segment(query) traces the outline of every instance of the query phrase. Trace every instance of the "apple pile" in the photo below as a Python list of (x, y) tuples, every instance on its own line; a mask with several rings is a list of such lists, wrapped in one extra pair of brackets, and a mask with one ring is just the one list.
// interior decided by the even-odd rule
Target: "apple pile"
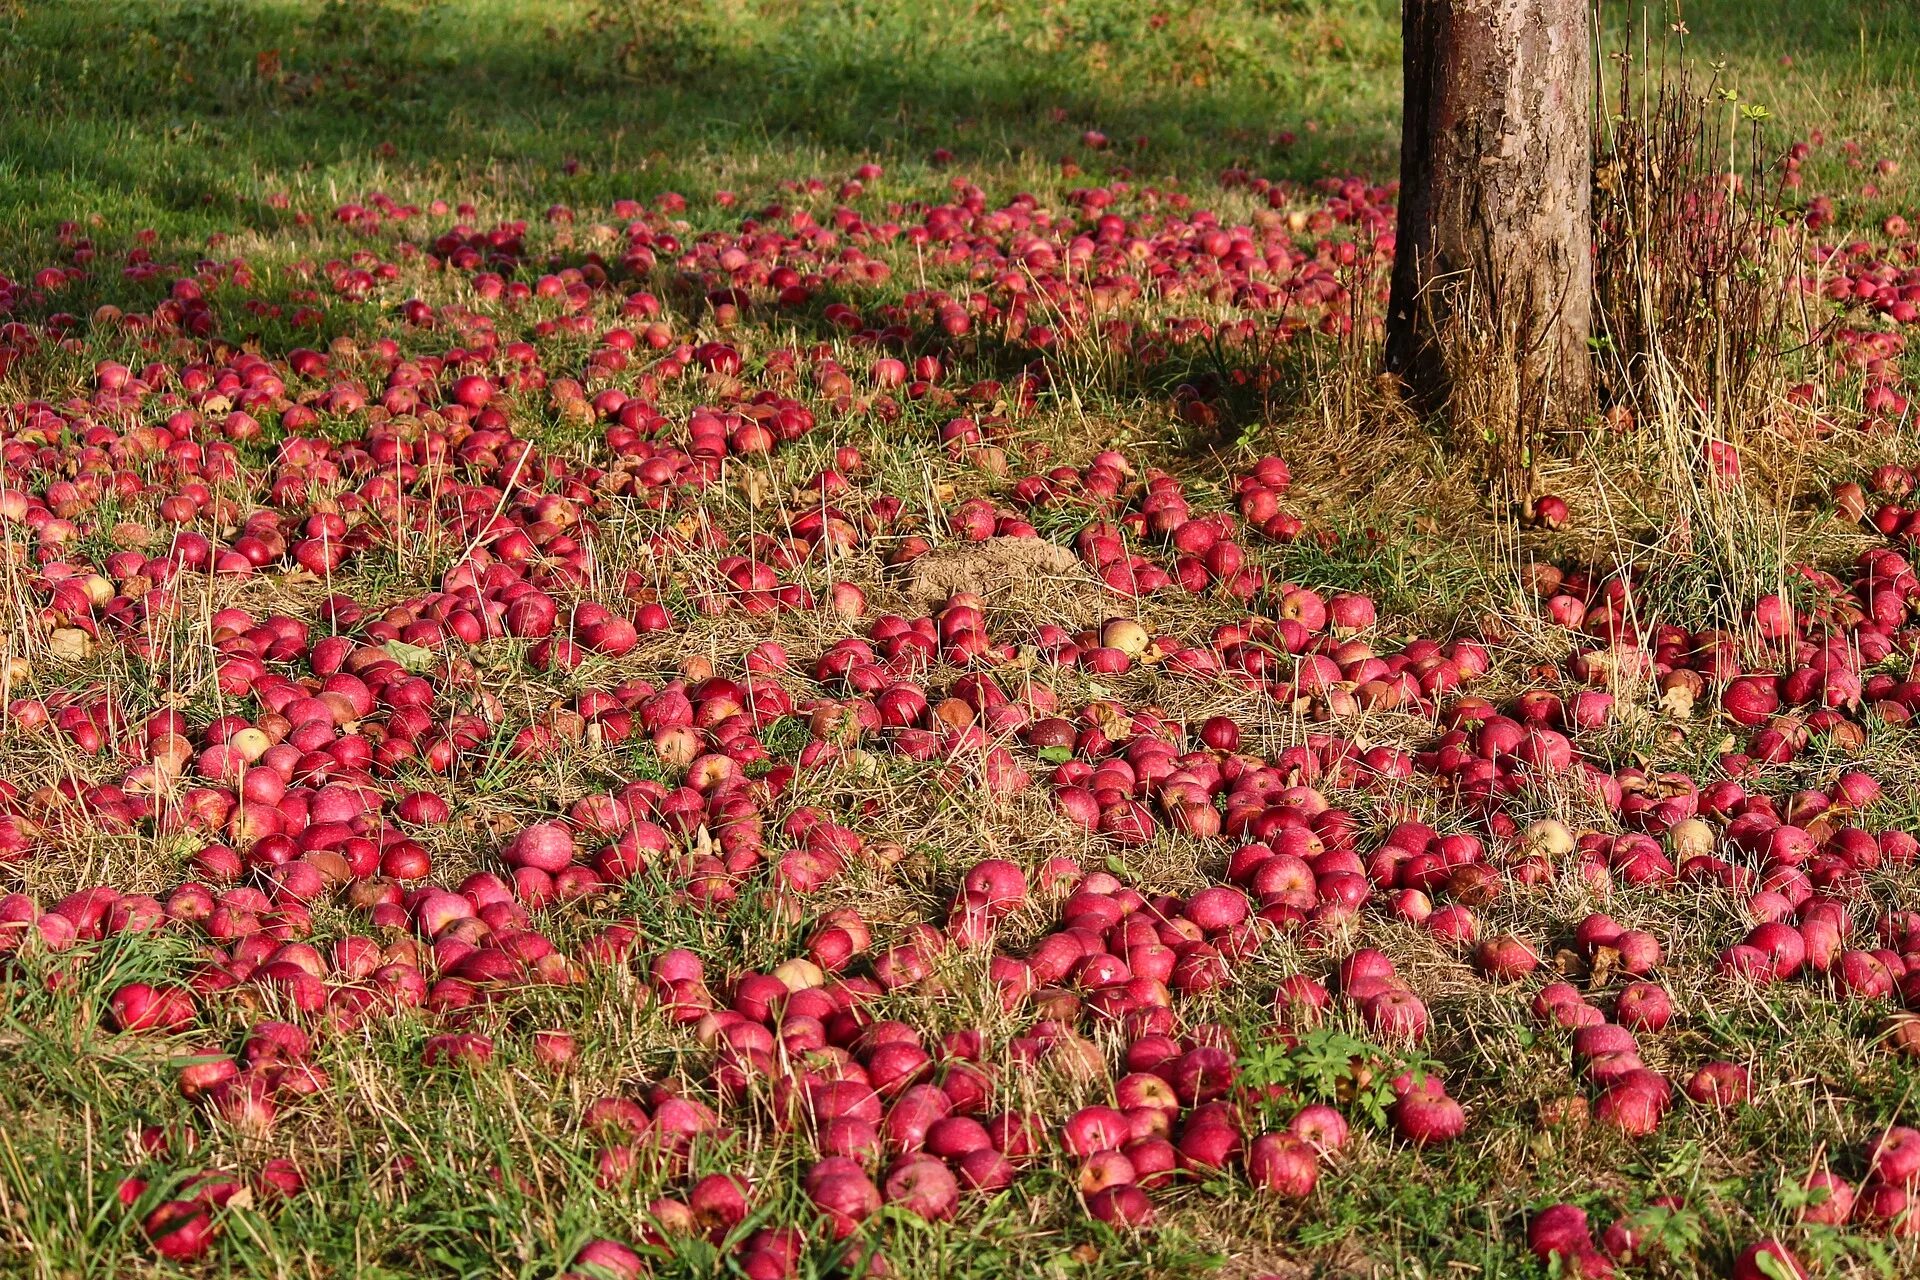
[[(75, 224), (59, 231), (60, 260), (0, 284), (0, 369), (31, 394), (0, 406), (0, 556), (9, 586), (0, 795), (0, 980), (10, 992), (83, 990), (116, 947), (150, 947), (152, 965), (109, 982), (85, 1018), (168, 1064), (114, 1194), (159, 1256), (186, 1262), (218, 1251), (239, 1208), (276, 1213), (317, 1181), (290, 1137), (357, 1085), (324, 1065), (372, 1034), (407, 1036), (424, 1106), (459, 1080), (533, 1068), (598, 1196), (644, 1196), (645, 1225), (569, 1242), (571, 1275), (637, 1277), (705, 1242), (750, 1277), (793, 1276), (828, 1241), (833, 1261), (877, 1275), (889, 1222), (943, 1222), (1058, 1185), (1088, 1219), (1139, 1232), (1215, 1193), (1309, 1207), (1368, 1152), (1442, 1162), (1491, 1107), (1461, 1004), (1504, 1001), (1603, 1132), (1626, 1143), (1727, 1119), (1781, 1079), (1758, 1049), (1698, 1050), (1704, 1004), (1791, 982), (1837, 1008), (1920, 1009), (1920, 921), (1887, 888), (1920, 847), (1861, 747), (1920, 708), (1913, 472), (1887, 465), (1832, 496), (1881, 539), (1849, 565), (1795, 565), (1791, 590), (1757, 594), (1740, 629), (1656, 617), (1657, 581), (1543, 551), (1525, 573), (1551, 652), (1529, 655), (1502, 624), (1422, 628), (1364, 589), (1313, 580), (1293, 553), (1332, 535), (1277, 454), (1206, 465), (1139, 445), (1057, 455), (1041, 428), (1088, 350), (1163, 372), (1199, 348), (1243, 354), (1376, 322), (1394, 192), (1349, 179), (1303, 192), (1235, 171), (1221, 178), (1245, 222), (1133, 181), (1002, 201), (960, 177), (925, 200), (882, 199), (883, 169), (696, 210), (679, 195), (517, 219), (368, 193), (314, 226), (328, 258), (276, 264), (165, 258), (145, 236), (116, 264)], [(1911, 233), (1888, 225), (1887, 244), (1824, 248), (1834, 379), (1873, 422), (1905, 412), (1898, 327), (1915, 323)], [(1040, 620), (983, 588), (920, 599), (901, 587), (925, 555), (1004, 540), (1057, 542), (1099, 601), (1076, 621)], [(1912, 1235), (1920, 1133), (1875, 1119), (1858, 1189), (1823, 1167), (1806, 1180), (1804, 1223)], [(1530, 1216), (1528, 1244), (1567, 1275), (1611, 1276), (1658, 1251), (1630, 1213), (1594, 1234), (1585, 1208), (1560, 1202)], [(675, 1069), (571, 1094), (607, 992), (674, 1048)], [(965, 810), (980, 847), (931, 859), (882, 783)], [(1232, 380), (1190, 372), (1169, 398), (1186, 429), (1216, 431), (1234, 407)], [(1348, 1059), (1334, 1089), (1272, 1067), (1338, 1038)], [(1766, 1236), (1731, 1263), (1735, 1276), (1798, 1272), (1788, 1242)], [(103, 839), (138, 853), (109, 863), (71, 855)], [(1673, 931), (1674, 910), (1737, 927)], [(1558, 498), (1535, 513), (1547, 533), (1571, 520)], [(1728, 484), (1740, 466), (1729, 446), (1706, 464)]]

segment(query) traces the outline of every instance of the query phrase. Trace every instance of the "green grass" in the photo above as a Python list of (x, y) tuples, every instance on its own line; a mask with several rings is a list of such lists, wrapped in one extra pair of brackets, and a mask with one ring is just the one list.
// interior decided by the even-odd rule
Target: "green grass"
[[(546, 0), (92, 0), (16, 4), (0, 10), (0, 224), (12, 244), (68, 218), (99, 219), (121, 237), (138, 225), (196, 241), (278, 189), (319, 201), (384, 187), (470, 196), (478, 179), (500, 207), (754, 184), (840, 171), (859, 158), (885, 160), (892, 190), (930, 182), (929, 155), (947, 147), (965, 170), (1021, 185), (1056, 177), (1063, 156), (1096, 171), (1122, 163), (1146, 180), (1202, 180), (1229, 164), (1296, 180), (1347, 169), (1389, 178), (1397, 139), (1398, 22), (1384, 0), (912, 0)], [(1909, 153), (1920, 92), (1911, 51), (1920, 34), (1912, 8), (1860, 0), (1815, 0), (1782, 18), (1747, 0), (1711, 0), (1685, 10), (1698, 57), (1727, 62), (1727, 80), (1799, 136), (1815, 128), (1859, 142), (1866, 158)], [(1078, 139), (1095, 127), (1112, 138), (1112, 152), (1090, 155)], [(1608, 25), (1624, 21), (1623, 6), (1605, 5)]]
[[(1396, 52), (1386, 5), (1072, 3), (1043, 6), (879, 3), (666, 5), (640, 0), (524, 4), (509, 0), (327, 0), (323, 3), (105, 3), (31, 7), (10, 17), (1, 58), (15, 102), (4, 134), (11, 179), (2, 217), (38, 220), (56, 206), (198, 232), (278, 184), (307, 194), (492, 174), (497, 195), (580, 201), (810, 174), (844, 166), (848, 157), (882, 156), (923, 174), (926, 156), (943, 145), (965, 160), (1033, 172), (1078, 149), (1080, 131), (1099, 126), (1143, 173), (1205, 174), (1222, 163), (1290, 161), (1297, 174), (1318, 174), (1331, 157), (1379, 164), (1389, 151)], [(620, 56), (636, 27), (677, 32), (636, 58)], [(1274, 136), (1290, 129), (1302, 142), (1283, 149)]]

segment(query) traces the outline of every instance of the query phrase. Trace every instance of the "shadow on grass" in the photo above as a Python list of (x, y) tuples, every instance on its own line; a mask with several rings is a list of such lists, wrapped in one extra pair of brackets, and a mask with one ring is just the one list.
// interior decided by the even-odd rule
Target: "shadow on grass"
[[(275, 184), (343, 200), (374, 185), (423, 179), (449, 196), (477, 193), (580, 202), (813, 173), (832, 178), (868, 158), (919, 173), (937, 147), (960, 162), (1045, 172), (1069, 156), (1096, 176), (1123, 165), (1143, 175), (1203, 177), (1231, 163), (1286, 177), (1359, 166), (1383, 173), (1391, 157), (1391, 94), (1397, 70), (1389, 8), (1378, 0), (1194, 0), (1155, 7), (1142, 0), (1052, 0), (1019, 12), (994, 0), (693, 0), (671, 5), (654, 0), (104, 0), (91, 4), (29, 6), (0, 31), (0, 81), (15, 100), (0, 122), (0, 218), (19, 226), (90, 213), (161, 220), (183, 233), (219, 224)], [(1111, 136), (1112, 150), (1092, 151), (1080, 139), (1091, 128)]]
[[(209, 232), (251, 230), (294, 252), (322, 252), (320, 241), (262, 198), (283, 189), (312, 214), (375, 189), (476, 201), (482, 224), (560, 202), (588, 206), (679, 189), (696, 196), (730, 184), (763, 191), (774, 181), (816, 175), (833, 183), (870, 158), (890, 169), (875, 194), (904, 197), (937, 193), (948, 175), (929, 158), (940, 147), (953, 152), (951, 174), (1003, 185), (1083, 185), (1132, 172), (1143, 182), (1206, 181), (1229, 164), (1296, 179), (1341, 169), (1389, 170), (1397, 75), (1394, 11), (1382, 0), (1049, 0), (1019, 9), (995, 0), (100, 0), (89, 5), (34, 7), (0, 24), (0, 84), (11, 84), (15, 110), (0, 114), (0, 270), (40, 265), (59, 221), (98, 218), (88, 233), (110, 248), (142, 226), (160, 231), (156, 254), (176, 260), (203, 252)], [(1130, 396), (1159, 401), (1188, 379), (1231, 381), (1220, 351), (1177, 349), (1159, 367), (1122, 369)], [(354, 322), (354, 309), (333, 306), (324, 331), (300, 332), (253, 315), (222, 316), (222, 335), (276, 350), (318, 343)], [(805, 309), (754, 315), (806, 341), (835, 336), (821, 312), (836, 297), (821, 296)], [(1038, 353), (975, 343), (967, 362), (980, 375), (1010, 380)], [(741, 215), (698, 200), (688, 216), (699, 226), (735, 225)], [(140, 292), (103, 273), (94, 303)], [(1087, 146), (1088, 129), (1104, 131), (1111, 146)], [(697, 317), (699, 298), (676, 300)]]
[[(927, 176), (929, 154), (944, 147), (971, 173), (989, 165), (1007, 181), (1039, 180), (1069, 157), (1097, 178), (1124, 166), (1144, 180), (1203, 179), (1230, 164), (1293, 179), (1346, 170), (1391, 177), (1398, 119), (1398, 20), (1389, 0), (474, 0), (73, 0), (0, 8), (0, 226), (26, 231), (91, 212), (201, 236), (275, 186), (342, 200), (377, 185), (428, 184), (438, 193), (584, 202), (805, 175), (836, 176), (863, 160), (881, 159), (902, 179)], [(1733, 58), (1745, 97), (1754, 100), (1786, 51), (1807, 83), (1848, 82), (1901, 99), (1917, 92), (1920, 9), (1870, 0), (1809, 0), (1786, 14), (1742, 0), (1699, 0), (1688, 7), (1694, 57)], [(1619, 29), (1627, 14), (1611, 0), (1599, 11), (1603, 28)], [(1113, 147), (1093, 152), (1080, 139), (1095, 128)]]

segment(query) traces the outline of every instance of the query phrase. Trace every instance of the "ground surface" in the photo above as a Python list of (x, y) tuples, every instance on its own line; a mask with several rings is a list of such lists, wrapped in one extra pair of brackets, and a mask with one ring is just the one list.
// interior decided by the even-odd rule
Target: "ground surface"
[[(1920, 1145), (1871, 1150), (1920, 1083), (1897, 1011), (1920, 994), (1920, 903), (1915, 578), (1904, 566), (1916, 448), (1904, 339), (1913, 332), (1920, 19), (1895, 5), (1705, 3), (1684, 13), (1716, 137), (1742, 157), (1755, 104), (1766, 161), (1806, 143), (1777, 202), (1801, 341), (1727, 415), (1647, 403), (1544, 458), (1538, 479), (1571, 509), (1555, 531), (1489, 502), (1470, 436), (1414, 420), (1372, 378), (1392, 216), (1398, 46), (1389, 6), (1260, 0), (1211, 4), (400, 0), (0, 4), (0, 449), (8, 710), (0, 756), (0, 1271), (28, 1275), (909, 1275), (1728, 1275), (1752, 1241), (1776, 1236), (1822, 1275), (1920, 1274), (1907, 1205)], [(1854, 1214), (1802, 1184), (1826, 1168), (1860, 1190)], [(1546, 1238), (1558, 1202), (1588, 1211), (1592, 1237)]]

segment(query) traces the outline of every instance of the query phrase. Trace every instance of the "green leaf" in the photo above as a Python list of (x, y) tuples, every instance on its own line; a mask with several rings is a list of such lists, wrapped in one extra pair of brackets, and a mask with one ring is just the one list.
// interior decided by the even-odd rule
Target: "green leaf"
[(388, 640), (384, 647), (386, 652), (410, 672), (420, 672), (432, 670), (438, 665), (433, 650), (395, 640)]
[(1063, 745), (1054, 745), (1041, 748), (1037, 754), (1041, 761), (1051, 764), (1062, 764), (1069, 761), (1074, 757), (1071, 748)]

